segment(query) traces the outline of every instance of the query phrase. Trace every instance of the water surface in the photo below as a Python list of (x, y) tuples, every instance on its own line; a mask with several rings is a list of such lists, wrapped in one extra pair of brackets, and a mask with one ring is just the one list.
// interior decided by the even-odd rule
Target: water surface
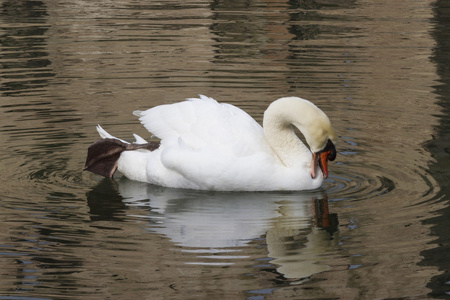
[[(0, 140), (4, 146), (0, 156), (0, 299), (134, 298), (147, 299), (325, 299), (446, 298), (450, 292), (449, 236), (449, 94), (449, 7), (445, 1), (147, 1), (5, 1), (0, 4), (0, 108)], [(294, 94), (311, 100), (328, 114), (339, 136), (337, 161), (330, 166), (330, 176), (319, 191), (287, 193), (219, 193), (167, 189), (127, 180), (118, 174), (112, 181), (82, 171), (87, 147), (98, 138), (94, 125), (99, 124), (116, 136), (130, 140), (133, 133), (150, 137), (130, 112), (161, 104), (177, 102), (200, 93), (241, 107), (261, 123), (265, 107), (276, 98)]]

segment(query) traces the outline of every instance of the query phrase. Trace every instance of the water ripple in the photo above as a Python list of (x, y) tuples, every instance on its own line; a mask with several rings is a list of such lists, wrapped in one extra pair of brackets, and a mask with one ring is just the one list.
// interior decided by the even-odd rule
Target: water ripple
[(361, 166), (356, 170), (358, 171), (352, 170), (346, 173), (346, 168), (343, 168), (334, 174), (331, 174), (324, 184), (324, 188), (325, 188), (331, 201), (356, 200), (367, 199), (380, 196), (390, 192), (396, 188), (395, 181), (383, 175), (375, 175), (369, 177), (372, 172), (367, 168), (361, 168)]

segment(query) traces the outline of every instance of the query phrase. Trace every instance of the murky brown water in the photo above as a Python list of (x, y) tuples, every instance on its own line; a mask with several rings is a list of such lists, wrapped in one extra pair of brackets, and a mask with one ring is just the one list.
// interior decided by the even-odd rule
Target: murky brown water
[[(331, 299), (444, 298), (450, 295), (449, 171), (450, 111), (450, 5), (445, 1), (158, 1), (6, 1), (0, 2), (0, 140), (3, 146), (0, 158), (0, 299), (252, 299)], [(300, 193), (220, 193), (172, 190), (133, 182), (117, 176), (112, 182), (82, 171), (88, 145), (98, 138), (94, 125), (100, 124), (117, 137), (132, 138), (132, 133), (149, 136), (130, 112), (164, 103), (177, 102), (200, 93), (240, 106), (261, 122), (263, 111), (273, 99), (292, 94), (312, 100), (328, 114), (339, 136), (337, 161), (330, 166), (331, 174), (320, 191)]]

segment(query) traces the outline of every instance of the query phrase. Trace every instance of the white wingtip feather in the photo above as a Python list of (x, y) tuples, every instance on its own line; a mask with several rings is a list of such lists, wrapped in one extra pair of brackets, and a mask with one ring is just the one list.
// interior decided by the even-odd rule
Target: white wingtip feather
[(134, 110), (136, 111), (133, 111), (133, 115), (138, 117), (142, 117), (143, 116), (142, 111), (138, 110)]
[(115, 138), (107, 132), (98, 124), (96, 128), (101, 138)]
[(137, 134), (133, 134), (133, 137), (134, 135), (136, 141), (133, 143), (138, 144), (147, 144), (148, 142), (144, 139), (138, 135)]
[(99, 125), (98, 124), (96, 128), (101, 138), (106, 139), (104, 138), (116, 139), (121, 141), (125, 143), (129, 143), (123, 140), (118, 138), (111, 135), (107, 132)]
[(201, 100), (206, 101), (211, 101), (216, 103), (218, 102), (214, 99), (210, 97), (200, 94), (199, 93), (199, 98), (188, 98), (185, 100), (190, 101), (197, 101)]

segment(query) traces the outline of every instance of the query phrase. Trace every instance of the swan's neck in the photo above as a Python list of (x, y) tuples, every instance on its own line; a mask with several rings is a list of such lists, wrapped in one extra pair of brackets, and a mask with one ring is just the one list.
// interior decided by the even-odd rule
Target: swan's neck
[[(282, 120), (282, 119), (276, 116), (265, 115), (263, 126), (265, 136), (267, 141), (282, 163), (287, 167), (295, 167), (300, 165), (308, 168), (312, 158), (311, 152), (297, 136), (291, 124)], [(300, 127), (299, 131), (303, 131)]]

